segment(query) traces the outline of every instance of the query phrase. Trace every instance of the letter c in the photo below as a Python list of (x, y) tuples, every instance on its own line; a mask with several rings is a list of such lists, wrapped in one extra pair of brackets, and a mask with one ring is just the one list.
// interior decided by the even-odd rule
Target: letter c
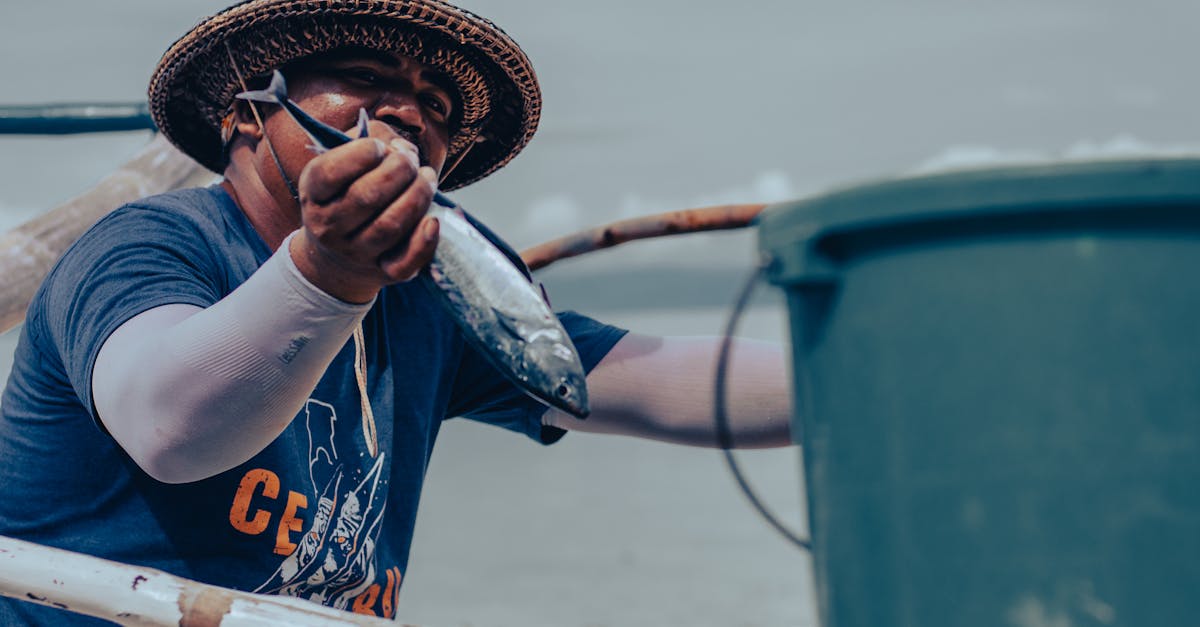
[(278, 475), (268, 470), (262, 469), (252, 469), (244, 475), (233, 500), (229, 518), (231, 525), (240, 532), (251, 535), (257, 535), (265, 531), (270, 523), (271, 513), (260, 508), (255, 512), (254, 517), (249, 516), (251, 501), (260, 485), (263, 496), (272, 499), (277, 499), (280, 488), (280, 481)]

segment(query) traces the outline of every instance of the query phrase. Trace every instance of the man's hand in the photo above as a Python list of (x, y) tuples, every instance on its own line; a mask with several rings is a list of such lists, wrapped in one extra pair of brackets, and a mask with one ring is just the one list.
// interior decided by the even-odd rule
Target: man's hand
[(333, 149), (312, 159), (303, 170), (299, 178), (302, 230), (292, 239), (289, 251), (297, 267), (308, 280), (327, 293), (346, 302), (361, 303), (370, 301), (384, 285), (410, 280), (432, 259), (438, 240), (438, 221), (426, 215), (436, 184), (436, 174), (431, 167), (419, 167), (415, 149), (403, 139), (395, 139), (390, 146), (377, 138), (362, 138)]

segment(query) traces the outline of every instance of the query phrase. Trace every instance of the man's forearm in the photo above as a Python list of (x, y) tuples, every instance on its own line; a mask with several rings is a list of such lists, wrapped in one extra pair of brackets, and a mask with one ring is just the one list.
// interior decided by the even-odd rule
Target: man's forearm
[(208, 309), (176, 304), (149, 310), (127, 321), (106, 341), (95, 363), (92, 388), (97, 415), (116, 440), (143, 470), (161, 481), (177, 483), (203, 479), (238, 465), (264, 449), (290, 423), (337, 352), (342, 348), (370, 305), (350, 305), (334, 299), (303, 280), (292, 264), (285, 245), (244, 284)]
[[(547, 411), (545, 422), (568, 430), (629, 435), (695, 446), (718, 446), (714, 414), (715, 366), (720, 342), (719, 338), (660, 338), (630, 334), (619, 342), (587, 377), (593, 415), (581, 422), (558, 410)], [(790, 430), (791, 403), (787, 375), (786, 356), (782, 348), (772, 343), (740, 339), (733, 343), (727, 381), (727, 411), (734, 445), (739, 448), (785, 446), (791, 443)]]

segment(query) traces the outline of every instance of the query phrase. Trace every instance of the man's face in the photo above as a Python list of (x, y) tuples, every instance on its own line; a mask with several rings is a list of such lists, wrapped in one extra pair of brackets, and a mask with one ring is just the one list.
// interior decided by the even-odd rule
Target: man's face
[[(350, 130), (356, 125), (360, 108), (365, 109), (370, 119), (370, 134), (387, 142), (396, 137), (402, 137), (417, 146), (421, 163), (441, 172), (447, 156), (451, 120), (455, 117), (456, 97), (448, 81), (410, 57), (361, 49), (347, 49), (311, 56), (284, 67), (291, 99), (315, 118), (339, 129)], [(306, 147), (311, 142), (294, 121), (277, 107), (265, 121), (269, 137), (294, 181), (303, 167), (315, 154)]]

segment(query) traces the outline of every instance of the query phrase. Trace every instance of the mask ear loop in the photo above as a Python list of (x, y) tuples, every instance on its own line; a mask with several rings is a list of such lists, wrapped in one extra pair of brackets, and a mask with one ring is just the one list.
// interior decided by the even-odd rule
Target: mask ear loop
[[(268, 136), (265, 125), (256, 105), (253, 101), (247, 101), (253, 116), (262, 131), (263, 139), (284, 183), (298, 206), (300, 201), (297, 189), (285, 171)], [(241, 72), (228, 41), (223, 42), (233, 70), (243, 90), (249, 91), (248, 86)]]
[(444, 168), (439, 179), (439, 185), (447, 179), (450, 175), (461, 163), (473, 147), (479, 143), (486, 141), (486, 137), (481, 135), (483, 120), (480, 120), (475, 126), (470, 135), (470, 139), (463, 151), (458, 155), (448, 168)]

